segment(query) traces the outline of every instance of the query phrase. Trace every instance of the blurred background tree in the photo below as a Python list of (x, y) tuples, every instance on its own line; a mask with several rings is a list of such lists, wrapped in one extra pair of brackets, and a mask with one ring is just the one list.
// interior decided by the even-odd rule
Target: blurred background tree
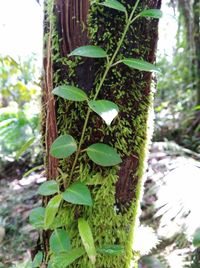
[[(3, 172), (4, 167), (9, 163), (16, 161), (21, 157), (22, 162), (26, 163), (23, 170), (32, 163), (36, 161), (36, 157), (40, 154), (41, 150), (39, 143), (40, 136), (39, 131), (40, 97), (40, 87), (35, 64), (35, 56), (33, 55), (23, 61), (21, 60), (16, 61), (12, 57), (8, 56), (0, 57), (0, 154), (1, 172)], [(39, 161), (42, 161), (41, 157)]]
[(178, 29), (176, 37), (176, 45), (173, 51), (172, 59), (165, 58), (165, 55), (160, 57), (159, 63), (163, 71), (163, 75), (158, 78), (158, 91), (156, 96), (155, 107), (156, 116), (155, 125), (155, 140), (162, 140), (166, 139), (173, 140), (182, 145), (197, 152), (200, 152), (200, 101), (199, 97), (200, 87), (200, 39), (199, 20), (200, 14), (199, 1), (178, 0), (168, 2), (173, 8), (177, 19)]

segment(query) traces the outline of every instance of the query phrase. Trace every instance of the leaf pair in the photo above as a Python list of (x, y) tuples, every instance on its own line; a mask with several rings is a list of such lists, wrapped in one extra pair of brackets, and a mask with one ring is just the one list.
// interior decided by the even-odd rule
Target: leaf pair
[[(113, 166), (118, 164), (122, 161), (119, 155), (114, 148), (113, 148), (108, 145), (101, 143), (97, 143), (88, 147), (86, 150), (87, 153), (89, 158), (95, 163), (102, 166)], [(59, 137), (53, 142), (53, 143), (50, 150), (51, 155), (57, 158), (65, 158), (69, 156), (74, 153), (77, 149), (77, 145), (75, 140), (74, 140), (72, 136), (68, 135), (64, 135)]]
[[(127, 13), (127, 10), (125, 6), (118, 1), (116, 0), (107, 0), (104, 2), (99, 4), (102, 5), (106, 7), (110, 8), (123, 12)], [(148, 17), (152, 18), (159, 19), (162, 17), (162, 11), (158, 9), (146, 9), (148, 10), (143, 10), (139, 15), (142, 17)]]
[[(50, 200), (45, 208), (42, 207), (36, 208), (32, 210), (29, 219), (30, 217), (30, 223), (37, 229), (46, 229), (50, 228), (55, 218), (59, 208), (61, 201), (64, 200), (70, 203), (80, 205), (92, 206), (93, 203), (92, 200), (91, 194), (87, 186), (83, 183), (79, 182), (75, 182), (65, 190), (65, 192), (58, 194), (52, 198)], [(40, 194), (46, 196), (52, 195), (58, 192), (58, 187), (57, 182), (52, 180), (53, 181), (48, 181), (44, 183), (39, 187), (38, 192)]]
[(47, 229), (50, 227), (54, 220), (59, 208), (61, 201), (64, 200), (68, 202), (73, 204), (80, 205), (92, 206), (92, 200), (90, 192), (86, 185), (80, 182), (77, 182), (68, 187), (64, 193), (54, 196), (49, 202), (45, 210), (44, 221), (44, 228)]
[[(60, 194), (63, 200), (73, 204), (82, 205), (92, 206), (92, 200), (90, 192), (88, 188), (84, 183), (80, 182), (75, 182), (66, 189), (65, 192), (64, 192)], [(52, 181), (47, 181), (45, 182), (41, 185), (40, 186), (38, 190), (38, 194), (45, 196), (53, 195), (54, 194), (58, 192), (58, 185), (56, 181), (54, 180), (50, 180)]]
[[(90, 100), (92, 101), (88, 101), (88, 106), (89, 104), (90, 109), (97, 113), (106, 123), (109, 126), (113, 120), (117, 115), (119, 111), (119, 110), (118, 106), (114, 103), (110, 101), (106, 100)], [(88, 98), (86, 94), (83, 90), (73, 86), (66, 85), (62, 85), (55, 88), (52, 92), (53, 94), (68, 100), (75, 101), (84, 101), (88, 100)]]
[[(67, 99), (76, 101), (76, 100), (80, 101), (87, 100), (87, 97), (85, 93), (80, 89), (69, 86), (62, 86), (55, 89), (53, 91), (54, 94), (62, 97)], [(143, 71), (150, 72), (160, 72), (160, 69), (154, 65), (146, 61), (132, 58), (126, 58), (119, 62), (121, 62), (130, 67), (131, 68)], [(76, 56), (89, 57), (94, 57), (98, 58), (99, 56), (99, 52), (98, 54), (99, 49), (101, 50), (103, 49), (97, 46), (83, 46), (74, 50), (70, 55), (71, 56), (72, 54)], [(142, 12), (143, 14), (148, 13), (148, 10)], [(152, 14), (152, 10), (151, 13), (149, 10), (149, 14)], [(95, 54), (94, 50), (95, 51), (97, 52)], [(73, 95), (75, 96), (73, 98), (72, 94)]]

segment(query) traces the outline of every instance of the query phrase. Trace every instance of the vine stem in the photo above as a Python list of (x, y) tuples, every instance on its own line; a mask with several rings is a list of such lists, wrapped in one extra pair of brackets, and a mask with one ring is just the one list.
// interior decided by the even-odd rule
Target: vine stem
[[(126, 35), (130, 26), (139, 16), (136, 16), (134, 19), (133, 17), (140, 0), (137, 0), (129, 17), (126, 21), (127, 22), (123, 33), (117, 45), (117, 47), (110, 61), (107, 62), (105, 71), (101, 80), (97, 88), (96, 87), (96, 92), (94, 96), (93, 100), (96, 100), (105, 80), (110, 69), (112, 68), (113, 64), (114, 61), (122, 45)], [(77, 163), (78, 158), (81, 151), (81, 148), (86, 130), (89, 119), (89, 118), (91, 111), (91, 110), (88, 106), (88, 108), (85, 120), (83, 127), (81, 136), (78, 147), (75, 157), (70, 174), (68, 185), (70, 185), (75, 167)]]

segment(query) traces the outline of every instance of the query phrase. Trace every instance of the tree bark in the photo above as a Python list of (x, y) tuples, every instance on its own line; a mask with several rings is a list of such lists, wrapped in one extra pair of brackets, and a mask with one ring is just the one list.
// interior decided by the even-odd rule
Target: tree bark
[(197, 100), (196, 105), (200, 105), (200, 0), (194, 0), (193, 6), (194, 22), (194, 39), (195, 53), (196, 71), (196, 84), (197, 96)]
[[(130, 262), (133, 257), (132, 246), (138, 211), (149, 136), (148, 125), (149, 112), (152, 106), (153, 94), (151, 90), (152, 73), (134, 71), (123, 65), (119, 65), (111, 69), (98, 98), (114, 101), (120, 108), (120, 112), (111, 127), (107, 127), (101, 119), (95, 113), (91, 113), (89, 122), (84, 140), (83, 148), (97, 142), (103, 142), (116, 148), (122, 157), (123, 163), (118, 166), (107, 168), (100, 167), (88, 160), (87, 156), (81, 155), (75, 170), (73, 181), (82, 180), (90, 186), (94, 203), (92, 209), (67, 204), (57, 215), (61, 222), (65, 222), (65, 227), (72, 238), (72, 246), (80, 246), (81, 242), (77, 228), (77, 218), (82, 217), (86, 218), (92, 229), (96, 247), (104, 245), (121, 244), (125, 249), (125, 254), (121, 256), (97, 255), (96, 268), (109, 268), (130, 267)], [(67, 56), (74, 48), (90, 44), (99, 45), (112, 55), (122, 34), (124, 26), (124, 16), (117, 11), (97, 5), (100, 0), (47, 0), (46, 5), (44, 38), (45, 42), (44, 71), (43, 125), (45, 141), (47, 178), (54, 179), (61, 176), (58, 167), (67, 177), (70, 172), (74, 158), (73, 156), (66, 160), (58, 161), (50, 156), (49, 152), (51, 144), (58, 134), (70, 134), (79, 142), (86, 113), (86, 107), (84, 103), (79, 104), (58, 98), (54, 98), (51, 92), (54, 87), (64, 84), (73, 84), (83, 89), (90, 95), (94, 94), (94, 88), (105, 69), (105, 59), (72, 59)], [(118, 55), (119, 60), (123, 56), (143, 59), (151, 63), (155, 63), (155, 54), (158, 36), (158, 20), (141, 18), (137, 20), (130, 28), (125, 41)], [(162, 0), (141, 0), (137, 12), (145, 8), (160, 8)], [(69, 267), (90, 267), (89, 259), (85, 255)], [(129, 13), (136, 1), (130, 0), (122, 1), (126, 6)], [(48, 233), (44, 234), (44, 250), (47, 257), (48, 251)]]

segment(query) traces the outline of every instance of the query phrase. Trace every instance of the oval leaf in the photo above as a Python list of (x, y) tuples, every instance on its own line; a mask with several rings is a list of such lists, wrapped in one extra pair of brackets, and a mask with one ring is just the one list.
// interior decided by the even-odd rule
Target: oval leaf
[(90, 192), (88, 188), (85, 184), (80, 182), (76, 182), (67, 188), (66, 190), (62, 195), (63, 199), (68, 202), (74, 204), (78, 204), (83, 205), (92, 206), (92, 200)]
[(131, 68), (143, 71), (151, 72), (155, 72), (160, 73), (160, 68), (159, 68), (152, 64), (148, 62), (142, 60), (130, 58), (129, 58), (122, 60), (123, 63)]
[(90, 46), (83, 46), (76, 49), (72, 51), (69, 55), (70, 56), (78, 56), (94, 58), (103, 58), (107, 57), (107, 53), (100, 47), (96, 46), (94, 46), (88, 45)]
[(32, 264), (32, 268), (42, 267), (41, 266), (41, 265), (43, 258), (43, 254), (40, 250), (35, 256)]
[(75, 101), (84, 101), (88, 99), (86, 94), (83, 90), (73, 86), (66, 85), (62, 85), (55, 88), (52, 92), (53, 94), (68, 100)]
[(114, 148), (113, 148), (108, 145), (101, 143), (97, 143), (88, 147), (86, 150), (89, 157), (92, 161), (101, 166), (113, 166), (118, 164), (122, 162), (121, 158)]
[(157, 9), (146, 9), (148, 10), (143, 10), (140, 14), (141, 17), (149, 17), (158, 19), (162, 17), (163, 14), (161, 10)]
[(89, 101), (88, 103), (90, 108), (100, 116), (106, 123), (109, 126), (113, 120), (117, 115), (119, 111), (119, 110), (118, 106), (114, 103), (110, 101), (106, 100), (98, 100), (96, 101)]
[(58, 186), (57, 182), (54, 180), (50, 180), (52, 181), (47, 181), (45, 182), (41, 185), (40, 186), (37, 192), (37, 193), (41, 195), (46, 196), (52, 195), (58, 192), (59, 189)]
[(55, 196), (49, 201), (45, 210), (44, 224), (44, 228), (46, 229), (50, 228), (49, 227), (52, 223), (53, 222), (57, 212), (60, 205), (60, 203), (62, 199), (61, 195), (57, 195)]
[(70, 239), (68, 234), (65, 230), (61, 229), (56, 229), (52, 234), (50, 238), (50, 248), (52, 252), (58, 254), (56, 253), (66, 252), (70, 250), (71, 248)]
[(68, 157), (74, 153), (77, 149), (77, 145), (76, 142), (72, 136), (68, 135), (64, 135), (60, 136), (55, 140), (51, 146), (50, 153), (53, 157), (60, 159), (60, 158), (64, 158)]
[(36, 208), (33, 208), (35, 209), (31, 210), (29, 217), (29, 221), (31, 225), (32, 225), (37, 229), (43, 229), (44, 225), (44, 221), (45, 209), (44, 207), (40, 207)]
[(200, 247), (200, 229), (198, 228), (195, 232), (193, 238), (193, 244), (195, 248), (196, 246), (196, 248)]
[(66, 253), (64, 253), (53, 255), (53, 256), (50, 261), (53, 267), (65, 268), (75, 261), (77, 259), (81, 257), (85, 252), (83, 248), (76, 248), (71, 250)]
[(118, 1), (116, 0), (107, 0), (104, 2), (99, 4), (113, 9), (120, 11), (125, 12), (126, 12), (126, 10), (125, 6)]
[(90, 226), (89, 225), (83, 218), (80, 218), (78, 221), (78, 225), (79, 233), (81, 237), (81, 239), (86, 251), (91, 262), (94, 264), (96, 260), (96, 251), (94, 243), (93, 237)]
[(99, 253), (109, 255), (120, 255), (124, 254), (124, 248), (122, 246), (118, 245), (107, 245), (103, 246), (97, 250)]

